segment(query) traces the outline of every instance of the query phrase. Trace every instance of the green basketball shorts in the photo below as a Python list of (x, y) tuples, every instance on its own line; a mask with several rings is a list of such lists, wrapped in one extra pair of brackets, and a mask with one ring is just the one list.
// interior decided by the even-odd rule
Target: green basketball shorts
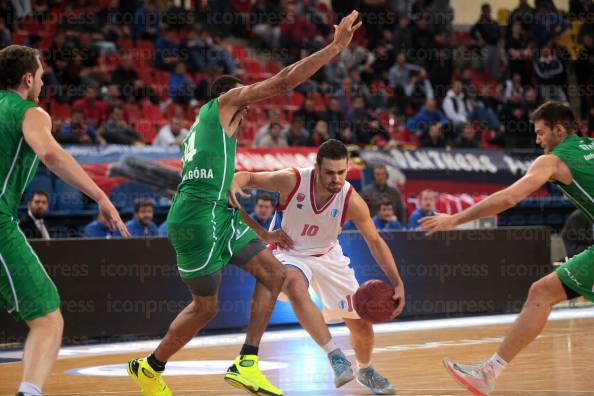
[(181, 277), (185, 279), (213, 274), (226, 265), (234, 254), (242, 249), (251, 241), (257, 238), (257, 234), (242, 221), (240, 211), (223, 204), (198, 200), (182, 193), (175, 196), (167, 218), (167, 235), (176, 252), (177, 265)]
[(558, 276), (563, 284), (580, 295), (593, 302), (594, 302), (594, 246), (592, 246), (581, 253), (574, 256), (556, 270)]
[(0, 245), (0, 308), (5, 309), (18, 320), (32, 320), (46, 315), (58, 309), (60, 305), (60, 298), (56, 286), (48, 275), (36, 254), (19, 228), (17, 220), (4, 216), (0, 216), (0, 237), (3, 241)]

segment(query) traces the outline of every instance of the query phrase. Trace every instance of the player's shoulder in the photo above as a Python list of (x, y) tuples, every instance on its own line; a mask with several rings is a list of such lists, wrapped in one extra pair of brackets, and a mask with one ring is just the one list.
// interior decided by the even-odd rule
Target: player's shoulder
[(30, 108), (26, 110), (24, 115), (25, 119), (30, 119), (34, 121), (49, 122), (51, 122), (51, 117), (48, 112), (43, 109), (43, 108), (39, 106), (35, 106)]

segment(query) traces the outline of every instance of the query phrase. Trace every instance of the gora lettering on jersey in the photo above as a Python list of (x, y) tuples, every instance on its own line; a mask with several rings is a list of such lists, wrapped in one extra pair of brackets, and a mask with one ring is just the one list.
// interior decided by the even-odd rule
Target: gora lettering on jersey
[(195, 169), (188, 170), (184, 176), (183, 177), (183, 181), (187, 180), (198, 179), (212, 179), (214, 178), (213, 174), (213, 170), (211, 168), (207, 169), (201, 168), (193, 168)]

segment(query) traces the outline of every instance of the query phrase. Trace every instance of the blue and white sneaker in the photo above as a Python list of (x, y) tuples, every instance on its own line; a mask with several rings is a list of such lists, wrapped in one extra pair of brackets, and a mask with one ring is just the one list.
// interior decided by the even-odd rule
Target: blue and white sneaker
[(328, 354), (328, 358), (331, 366), (334, 372), (335, 380), (335, 387), (338, 388), (351, 381), (355, 378), (353, 369), (351, 367), (351, 363), (339, 348), (338, 348)]
[(371, 366), (359, 370), (357, 376), (357, 382), (362, 385), (370, 389), (374, 394), (379, 395), (395, 395), (396, 391), (388, 379), (382, 376)]

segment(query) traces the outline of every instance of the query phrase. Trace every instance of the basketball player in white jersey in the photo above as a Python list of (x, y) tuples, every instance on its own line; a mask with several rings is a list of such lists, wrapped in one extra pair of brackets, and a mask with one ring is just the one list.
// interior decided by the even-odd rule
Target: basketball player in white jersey
[[(348, 152), (345, 145), (337, 140), (331, 139), (322, 144), (318, 150), (315, 168), (287, 169), (271, 172), (236, 172), (230, 192), (230, 198), (237, 194), (248, 197), (242, 188), (256, 188), (280, 193), (279, 207), (283, 212), (282, 229), (293, 241), (291, 250), (275, 250), (274, 254), (287, 268), (287, 278), (283, 288), (301, 325), (326, 352), (335, 375), (335, 384), (337, 388), (354, 379), (355, 375), (350, 363), (334, 342), (326, 324), (344, 321), (351, 334), (351, 344), (355, 352), (358, 365), (357, 381), (377, 394), (396, 394), (393, 385), (370, 366), (374, 340), (372, 324), (359, 318), (353, 308), (352, 297), (359, 286), (353, 271), (349, 266), (350, 260), (344, 256), (337, 238), (345, 222), (351, 220), (362, 234), (374, 258), (394, 285), (394, 299), (399, 301), (393, 317), (397, 316), (402, 311), (405, 302), (403, 285), (392, 254), (373, 224), (367, 204), (346, 180), (348, 165)], [(323, 303), (323, 313), (319, 310), (311, 299), (307, 289), (311, 285)]]

